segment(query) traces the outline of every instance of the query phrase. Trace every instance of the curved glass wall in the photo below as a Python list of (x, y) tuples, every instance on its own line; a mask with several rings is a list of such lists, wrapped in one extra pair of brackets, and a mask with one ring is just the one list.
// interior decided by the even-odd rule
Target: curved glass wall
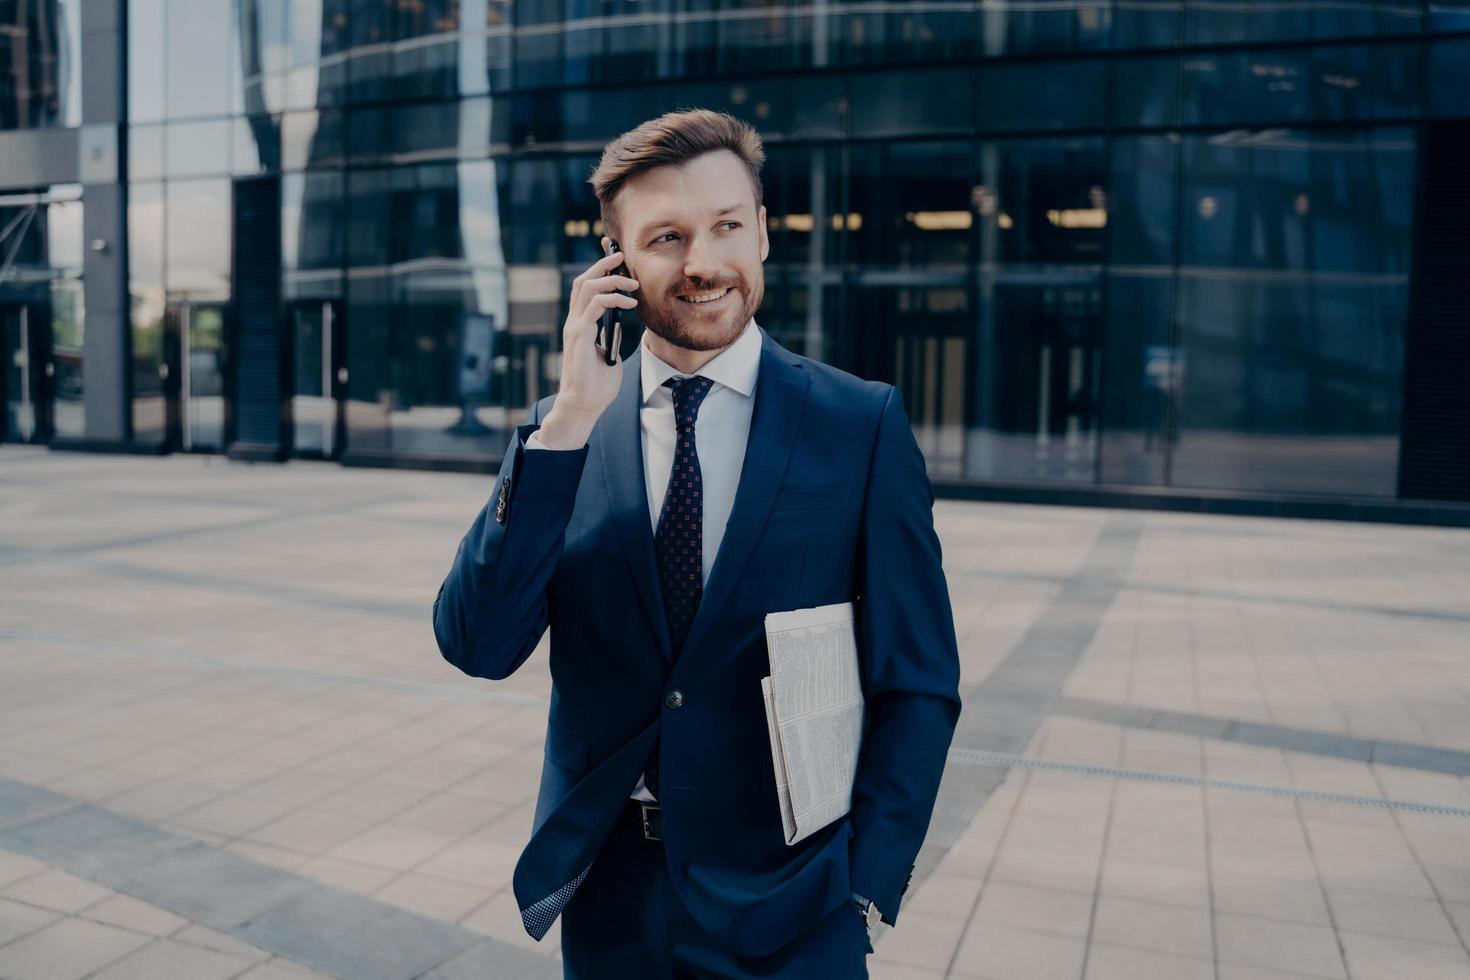
[[(230, 183), (279, 179), (282, 322), (326, 303), (341, 335), (342, 437), (347, 453), (495, 460), (532, 402), (553, 390), (568, 283), (597, 256), (598, 211), (586, 180), (606, 140), (667, 109), (702, 105), (746, 117), (767, 139), (765, 186), (772, 246), (760, 322), (786, 346), (852, 371), (898, 384), (934, 478), (951, 482), (1099, 483), (1278, 493), (1394, 494), (1419, 120), (1470, 116), (1465, 90), (1470, 4), (1449, 0), (1326, 0), (1320, 3), (1154, 0), (896, 5), (715, 0), (134, 0), (130, 5), (130, 166), (134, 217), (135, 419), (146, 433), (150, 337), (178, 302), (228, 302)], [(225, 229), (198, 230), (223, 214)]]
[(78, 126), (81, 121), (81, 0), (10, 0), (0, 4), (0, 130)]

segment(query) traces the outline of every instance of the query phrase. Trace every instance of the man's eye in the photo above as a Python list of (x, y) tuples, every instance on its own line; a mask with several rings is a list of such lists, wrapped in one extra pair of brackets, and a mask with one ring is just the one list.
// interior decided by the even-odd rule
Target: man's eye
[(730, 221), (725, 223), (728, 225), (733, 225), (736, 227), (740, 227), (741, 222), (735, 221)]
[(660, 241), (664, 238), (671, 236), (677, 233), (667, 233), (655, 239), (655, 242)]

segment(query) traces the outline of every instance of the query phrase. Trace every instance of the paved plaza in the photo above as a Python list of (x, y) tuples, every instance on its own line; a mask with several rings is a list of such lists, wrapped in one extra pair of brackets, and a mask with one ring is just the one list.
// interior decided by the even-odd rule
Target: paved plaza
[[(214, 457), (126, 457), (0, 446), (0, 980), (299, 980), (322, 977), (446, 980), (559, 977), (557, 929), (538, 945), (523, 934), (509, 882), (533, 815), (549, 687), (544, 646), (512, 679), (496, 683), (463, 675), (441, 659), (431, 631), (430, 606), (460, 537), (494, 484), (491, 476), (348, 469), (332, 464), (249, 465)], [(1470, 530), (939, 501), (935, 507), (962, 654), (964, 708), (930, 834), (897, 928), (881, 932), (869, 966), (879, 980), (1307, 980), (1470, 980)]]

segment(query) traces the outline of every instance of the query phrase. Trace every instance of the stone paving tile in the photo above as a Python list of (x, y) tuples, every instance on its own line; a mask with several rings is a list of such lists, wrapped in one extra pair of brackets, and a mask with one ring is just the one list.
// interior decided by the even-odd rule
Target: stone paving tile
[(110, 890), (94, 883), (59, 870), (50, 869), (35, 876), (27, 878), (0, 890), (1, 897), (65, 913), (73, 913), (99, 902), (110, 895)]
[(1041, 932), (1051, 932), (1081, 940), (1087, 940), (1095, 901), (1090, 894), (1018, 884), (995, 879), (986, 885), (974, 910), (975, 921), (1010, 925)]
[(1281, 968), (1313, 976), (1347, 980), (1335, 933), (1330, 927), (1275, 921), (1257, 916), (1218, 912), (1215, 916), (1215, 931), (1217, 954), (1220, 961), (1273, 969)]
[(968, 919), (974, 911), (984, 880), (977, 876), (946, 872), (935, 872), (923, 879), (904, 897), (904, 914), (915, 913), (943, 918)]
[(111, 926), (76, 918), (64, 918), (12, 942), (0, 949), (0, 976), (10, 980), (76, 980), (153, 941), (150, 937)]
[(1103, 894), (1151, 901), (1165, 904), (1202, 909), (1208, 909), (1211, 903), (1210, 878), (1205, 868), (1198, 866), (1185, 868), (1134, 861), (1110, 855), (1104, 860), (1099, 890)]
[(1117, 946), (1098, 940), (1089, 945), (1084, 980), (1215, 980), (1215, 965), (1211, 960), (1177, 955), (1133, 947)]
[(470, 947), (474, 943), (468, 932), (405, 913), (390, 914), (387, 907), (361, 897), (329, 895), (321, 889), (304, 891), (233, 929), (233, 934), (252, 944), (281, 952), (295, 960), (318, 965), (328, 972), (359, 980), (400, 980), (415, 977)]
[(168, 936), (177, 932), (188, 924), (188, 920), (173, 913), (120, 892), (114, 892), (109, 897), (86, 908), (80, 915), (85, 918), (158, 937)]
[(244, 837), (248, 840), (310, 855), (320, 855), (372, 827), (377, 821), (372, 818), (307, 806), (245, 832)]
[(1206, 910), (1104, 895), (1098, 899), (1091, 935), (1094, 941), (1192, 957), (1209, 961), (1214, 955), (1210, 912)]
[(36, 931), (62, 917), (61, 913), (0, 897), (0, 947), (20, 937)]
[(185, 943), (161, 939), (129, 954), (89, 976), (88, 980), (157, 980), (161, 978), (188, 978), (192, 980), (230, 980), (252, 965), (251, 960)]
[(943, 972), (948, 969), (962, 938), (966, 933), (966, 921), (954, 918), (918, 915), (911, 919), (905, 914), (897, 928), (881, 930), (873, 940), (874, 954), (870, 959)]
[(170, 934), (170, 939), (233, 955), (242, 958), (263, 962), (271, 959), (271, 954), (231, 936), (197, 923), (191, 923), (175, 933)]
[[(1225, 912), (1262, 916), (1279, 921), (1328, 926), (1332, 923), (1317, 875), (1310, 871), (1303, 873), (1284, 870), (1278, 873), (1252, 873), (1227, 863), (1217, 863), (1211, 878), (1215, 909)], [(1252, 870), (1260, 870), (1259, 866), (1252, 865)]]
[(256, 964), (237, 976), (234, 980), (332, 980), (328, 974), (307, 969), (280, 958), (276, 958), (268, 962)]
[(1459, 945), (1460, 940), (1443, 906), (1436, 899), (1414, 898), (1353, 888), (1329, 888), (1327, 892), (1334, 923), (1339, 930), (1350, 931), (1422, 941)]
[(953, 975), (981, 977), (991, 980), (1077, 980), (1081, 977), (1086, 945), (1083, 941), (1069, 939), (1050, 933), (1041, 933), (1001, 924), (977, 921), (966, 932), (952, 971)]
[(1420, 942), (1408, 939), (1358, 933), (1343, 929), (1339, 934), (1353, 980), (1398, 980), (1409, 977), (1419, 980), (1465, 980), (1470, 977), (1470, 957), (1460, 945)]
[(475, 909), (490, 899), (495, 889), (470, 885), (439, 877), (408, 872), (394, 879), (374, 892), (374, 897), (433, 919), (450, 922), (458, 922)]
[[(424, 597), (486, 492), (483, 477), (348, 470), (330, 466), (251, 467), (179, 457), (152, 461), (0, 449), (0, 469), (35, 509), (25, 532), (39, 549), (71, 548), (66, 557), (0, 565), (0, 592), (14, 598), (0, 624), (31, 639), (0, 637), (0, 776), (116, 809), (150, 827), (206, 840), (260, 869), (290, 871), (319, 886), (384, 900), (534, 955), (539, 970), (559, 946), (559, 929), (540, 945), (526, 938), (506, 885), (530, 824), (548, 689), (544, 646), (509, 683), (474, 682), (442, 664), (424, 622)], [(1043, 759), (1470, 807), (1470, 780), (1447, 770), (1470, 748), (1470, 614), (1470, 532), (1316, 522), (1111, 511), (939, 501), (935, 509), (950, 579), (966, 692), (996, 675), (1028, 708), (993, 698), (964, 715), (978, 736)], [(1211, 788), (1033, 770), (959, 767), (951, 772), (984, 799), (914, 885), (899, 928), (879, 934), (871, 975), (896, 978), (1047, 976), (1195, 976), (1203, 959), (1107, 939), (1184, 946), (1210, 910), (1220, 980), (1284, 980), (1343, 975), (1339, 938), (1354, 974), (1432, 977), (1457, 968), (1470, 927), (1470, 838), (1461, 819)], [(172, 914), (115, 894), (71, 917), (0, 897), (0, 954), (64, 922), (129, 929), (147, 944), (173, 924)], [(290, 980), (320, 976), (193, 921), (166, 939), (253, 963), (246, 980)], [(1040, 664), (1064, 624), (1089, 630), (1065, 672)], [(52, 869), (0, 848), (0, 891)], [(1355, 762), (1352, 740), (1404, 742), (1397, 753)], [(481, 977), (485, 948), (468, 946), (457, 968)], [(1097, 572), (1111, 590), (1105, 603), (1083, 594)], [(530, 701), (462, 699), (435, 691), (529, 697)], [(184, 537), (155, 537), (183, 524), (203, 530)], [(24, 806), (57, 806), (33, 788)], [(0, 832), (27, 811), (0, 811)], [(1048, 684), (1063, 697), (1044, 718)], [(1222, 741), (1228, 732), (1266, 745)], [(1159, 928), (1163, 916), (1195, 925)], [(171, 617), (151, 615), (164, 598)]]

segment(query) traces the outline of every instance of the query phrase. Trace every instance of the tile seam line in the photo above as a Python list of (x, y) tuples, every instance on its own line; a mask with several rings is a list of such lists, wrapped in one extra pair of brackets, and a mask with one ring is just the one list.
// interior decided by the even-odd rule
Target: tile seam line
[[(414, 980), (431, 974), (475, 946), (489, 943), (505, 947), (506, 951), (545, 959), (548, 966), (556, 962), (554, 957), (515, 947), (490, 935), (406, 909), (372, 896), (364, 896), (317, 879), (249, 858), (200, 838), (195, 838), (171, 829), (163, 832), (178, 839), (178, 843), (130, 860), (108, 863), (89, 873), (78, 867), (17, 851), (0, 844), (0, 850), (37, 860), (47, 866), (163, 909), (259, 950), (315, 971), (337, 976), (329, 967), (299, 957), (288, 951), (261, 945), (244, 934), (247, 927), (310, 893), (331, 898), (365, 899), (393, 914), (448, 927), (463, 932), (468, 943), (445, 958), (400, 980)], [(295, 879), (302, 887), (254, 913), (225, 930), (193, 918), (186, 909), (176, 908), (154, 896), (98, 880), (104, 875), (143, 867), (187, 852), (228, 854), (231, 860), (248, 863), (275, 877)], [(0, 826), (0, 833), (8, 833), (34, 823), (41, 823), (65, 814), (89, 811), (115, 816), (149, 827), (155, 827), (154, 822), (127, 817), (105, 807), (6, 777), (0, 777), (0, 791), (8, 783), (42, 791), (65, 801), (55, 807)]]
[(950, 758), (951, 762), (966, 766), (1004, 768), (1021, 768), (1064, 772), (1081, 775), (1196, 786), (1206, 788), (1332, 803), (1340, 803), (1382, 809), (1429, 813), (1441, 816), (1470, 818), (1470, 806), (1465, 806), (1290, 787), (1238, 780), (1227, 780), (1177, 773), (1047, 759), (981, 750), (953, 749)]
[[(1101, 723), (1208, 738), (1217, 741), (1278, 749), (1327, 758), (1335, 758), (1413, 770), (1461, 775), (1457, 770), (1380, 758), (1376, 751), (1363, 758), (1301, 746), (1283, 745), (1276, 741), (1229, 737), (1230, 726), (1237, 723), (1297, 736), (1366, 742), (1387, 752), (1425, 750), (1463, 755), (1470, 762), (1470, 754), (1439, 747), (1338, 735), (1327, 732), (1159, 709), (1142, 709), (1062, 695), (1051, 702), (1043, 716), (1073, 717)], [(97, 638), (0, 628), (0, 639), (31, 640), (85, 646), (126, 654), (180, 660), (223, 669), (247, 671), (338, 684), (394, 690), (421, 696), (540, 707), (549, 703), (548, 697), (490, 690), (464, 689), (448, 685), (370, 677), (249, 662), (122, 643)], [(1196, 718), (1222, 725), (1222, 734), (1214, 735), (1153, 724), (1159, 714)], [(1114, 717), (1100, 718), (1069, 709), (1072, 704), (1101, 704), (1114, 713)], [(955, 745), (950, 752), (986, 751), (980, 746)], [(1119, 717), (1126, 713), (1149, 714), (1149, 721)]]
[(480, 690), (433, 683), (374, 677), (251, 662), (113, 641), (100, 638), (0, 627), (0, 639), (64, 644), (129, 655), (167, 659), (226, 669), (293, 677), (331, 683), (398, 690), (410, 693), (454, 699), (525, 705), (544, 705), (550, 702), (548, 697), (490, 690)]
[[(1237, 744), (1276, 749), (1309, 755), (1459, 776), (1470, 775), (1470, 752), (1447, 747), (1358, 736), (1169, 709), (1135, 706), (1089, 698), (1061, 696), (1053, 704), (1052, 715), (1165, 733), (1189, 735)], [(1440, 766), (1423, 759), (1417, 764), (1403, 760), (1416, 753), (1441, 756), (1445, 760)], [(1316, 748), (1299, 743), (1308, 740), (1322, 741), (1344, 751), (1332, 751), (1329, 747)], [(1200, 730), (1205, 727), (1218, 729), (1218, 733)]]

